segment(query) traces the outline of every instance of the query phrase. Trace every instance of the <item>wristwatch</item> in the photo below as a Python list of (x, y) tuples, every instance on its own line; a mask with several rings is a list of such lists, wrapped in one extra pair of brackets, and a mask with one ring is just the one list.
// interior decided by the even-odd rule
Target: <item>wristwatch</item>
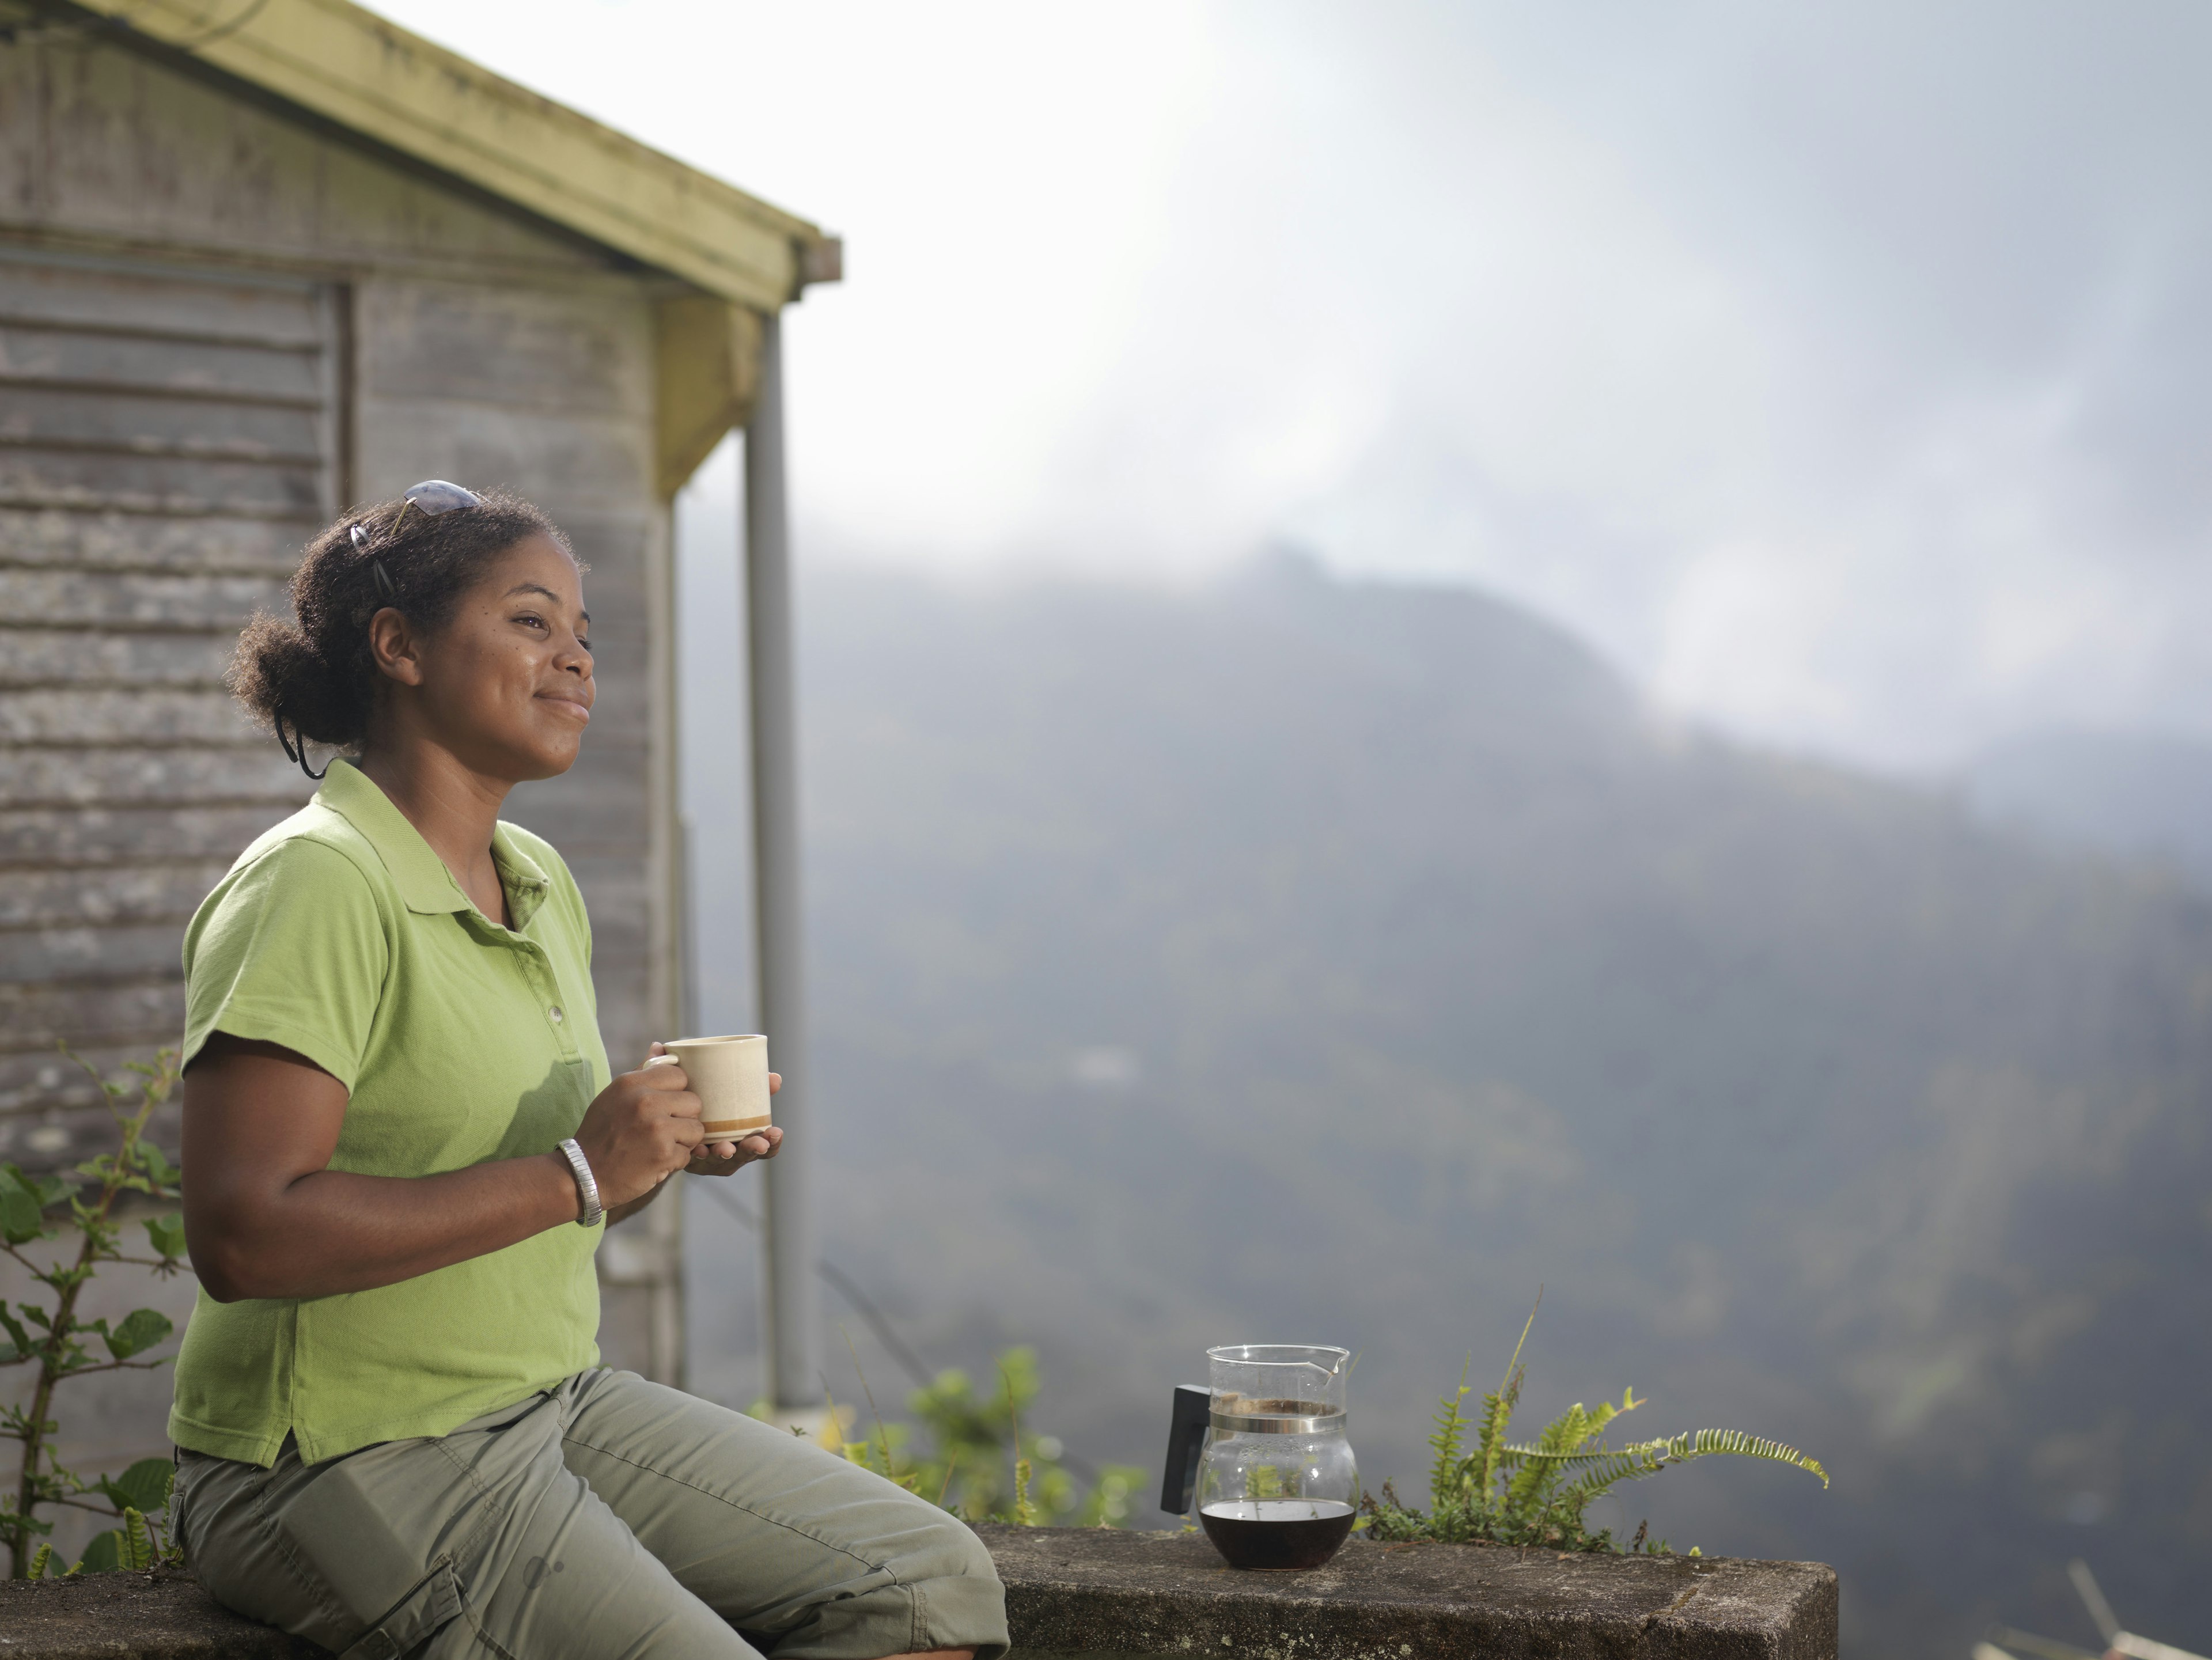
[(586, 1157), (577, 1141), (572, 1138), (562, 1140), (558, 1145), (559, 1151), (565, 1156), (570, 1166), (580, 1194), (582, 1213), (577, 1219), (580, 1225), (588, 1227), (597, 1225), (603, 1218), (604, 1212), (597, 1183)]

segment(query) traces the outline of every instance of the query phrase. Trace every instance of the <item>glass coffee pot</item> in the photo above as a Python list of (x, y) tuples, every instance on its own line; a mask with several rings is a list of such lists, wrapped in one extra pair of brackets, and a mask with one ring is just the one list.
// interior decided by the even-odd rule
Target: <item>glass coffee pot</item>
[(1330, 1347), (1238, 1345), (1210, 1349), (1209, 1389), (1179, 1388), (1161, 1508), (1173, 1513), (1195, 1512), (1200, 1526), (1231, 1566), (1246, 1569), (1303, 1569), (1320, 1566), (1336, 1553), (1352, 1529), (1360, 1492), (1354, 1456), (1346, 1432), (1349, 1351)]

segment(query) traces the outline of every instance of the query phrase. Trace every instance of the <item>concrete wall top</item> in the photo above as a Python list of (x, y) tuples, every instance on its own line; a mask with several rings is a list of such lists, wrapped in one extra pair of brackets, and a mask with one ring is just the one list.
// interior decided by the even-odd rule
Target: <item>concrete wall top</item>
[[(1202, 1537), (1090, 1529), (980, 1528), (1006, 1584), (1017, 1660), (1200, 1654), (1281, 1660), (1520, 1660), (1520, 1657), (1597, 1655), (1698, 1660), (1833, 1660), (1838, 1651), (1838, 1581), (1823, 1565), (1711, 1559), (1585, 1556), (1481, 1546), (1349, 1544), (1326, 1568), (1299, 1573), (1240, 1573), (1225, 1566)], [(305, 1660), (323, 1651), (220, 1610), (182, 1573), (97, 1574), (79, 1581), (0, 1584), (0, 1621), (12, 1660)]]

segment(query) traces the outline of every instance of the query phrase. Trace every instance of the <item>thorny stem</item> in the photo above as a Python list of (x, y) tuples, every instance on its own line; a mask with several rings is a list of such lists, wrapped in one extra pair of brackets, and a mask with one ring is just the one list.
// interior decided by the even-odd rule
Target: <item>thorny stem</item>
[(62, 1364), (76, 1327), (75, 1311), (81, 1292), (100, 1261), (119, 1258), (109, 1219), (113, 1203), (137, 1169), (137, 1150), (142, 1130), (155, 1105), (166, 1097), (167, 1079), (161, 1072), (149, 1071), (140, 1110), (129, 1118), (115, 1109), (116, 1091), (94, 1073), (121, 1133), (121, 1147), (106, 1166), (96, 1205), (87, 1207), (79, 1201), (72, 1205), (82, 1237), (75, 1263), (65, 1270), (51, 1263), (40, 1269), (12, 1244), (7, 1251), (55, 1292), (56, 1303), (44, 1340), (35, 1346), (40, 1372), (21, 1429), (7, 1432), (22, 1444), (10, 1554), (12, 1578), (26, 1576), (31, 1554), (31, 1521), (36, 1506), (50, 1501), (40, 1495), (48, 1459), (46, 1438), (53, 1425), (47, 1416), (56, 1388), (63, 1377), (107, 1371), (155, 1366), (163, 1363), (119, 1360), (66, 1370)]
[[(45, 1340), (39, 1347), (40, 1372), (22, 1435), (23, 1450), (15, 1509), (20, 1518), (27, 1523), (33, 1509), (49, 1423), (46, 1415), (62, 1371), (58, 1368), (62, 1350), (75, 1326), (74, 1314), (78, 1295), (88, 1277), (85, 1271), (96, 1259), (98, 1235), (94, 1226), (86, 1226), (76, 1267), (77, 1273), (58, 1291), (54, 1316)], [(21, 1525), (12, 1543), (11, 1577), (22, 1578), (27, 1572), (30, 1550), (30, 1529)], [(120, 1167), (110, 1172), (93, 1215), (102, 1226), (119, 1186)]]

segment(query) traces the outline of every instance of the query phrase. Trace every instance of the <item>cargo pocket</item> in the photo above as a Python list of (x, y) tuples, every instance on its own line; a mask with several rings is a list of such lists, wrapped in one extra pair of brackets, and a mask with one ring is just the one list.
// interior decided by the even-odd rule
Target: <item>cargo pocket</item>
[(412, 1441), (382, 1444), (336, 1461), (270, 1517), (282, 1553), (306, 1578), (324, 1587), (333, 1618), (325, 1627), (301, 1633), (339, 1653), (368, 1660), (398, 1660), (464, 1610), (459, 1566), (469, 1559), (450, 1545), (454, 1519), (466, 1514), (470, 1485), (432, 1443)]
[(340, 1660), (395, 1660), (413, 1651), (463, 1614), (464, 1605), (459, 1582), (450, 1561), (441, 1558), (434, 1564), (429, 1572), (340, 1656)]

